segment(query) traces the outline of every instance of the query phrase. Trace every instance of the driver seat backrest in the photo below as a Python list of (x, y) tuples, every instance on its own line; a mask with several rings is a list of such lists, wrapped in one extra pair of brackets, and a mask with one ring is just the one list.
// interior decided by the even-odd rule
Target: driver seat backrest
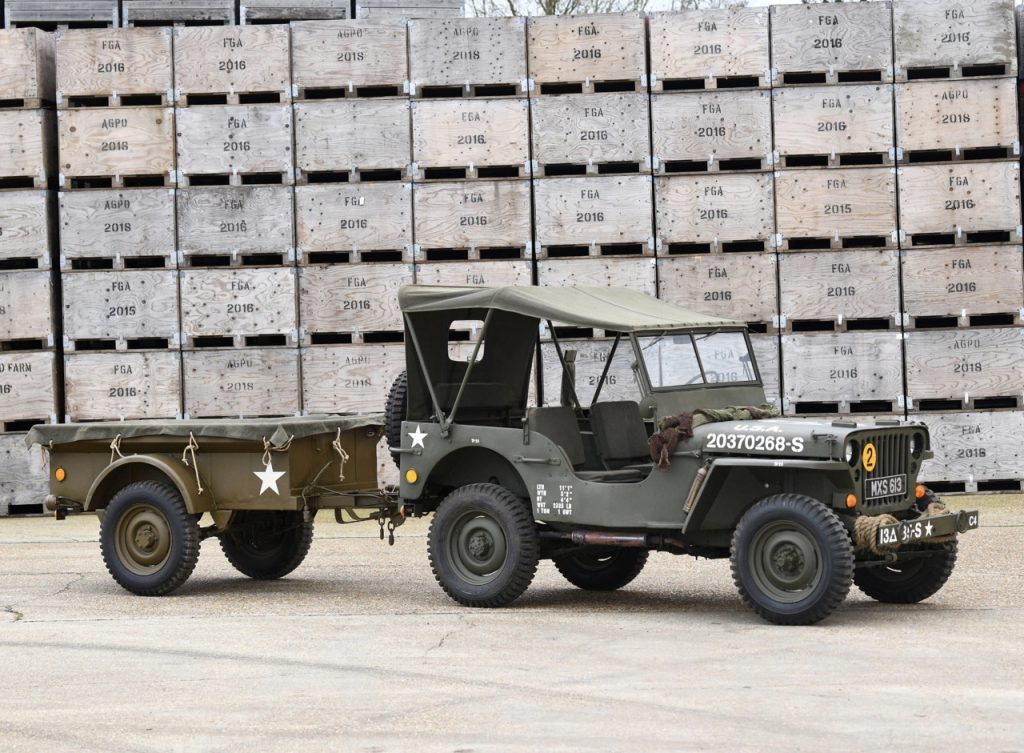
[(565, 453), (571, 466), (575, 469), (583, 465), (585, 461), (585, 455), (583, 443), (575, 412), (571, 407), (563, 406), (529, 408), (527, 415), (527, 423), (530, 431), (543, 435), (561, 448)]
[(608, 467), (615, 468), (639, 462), (650, 462), (649, 440), (638, 403), (634, 401), (608, 401), (593, 404), (590, 409), (590, 425), (595, 437), (598, 453)]

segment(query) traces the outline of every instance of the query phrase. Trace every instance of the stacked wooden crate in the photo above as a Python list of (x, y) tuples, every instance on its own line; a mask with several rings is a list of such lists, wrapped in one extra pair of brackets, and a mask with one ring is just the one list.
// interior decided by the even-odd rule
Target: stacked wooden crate
[(5, 27), (35, 27), (50, 30), (73, 27), (87, 28), (117, 26), (119, 21), (119, 0), (3, 0), (3, 18)]
[(38, 456), (30, 454), (23, 444), (24, 433), (33, 423), (58, 421), (60, 394), (60, 379), (56, 351), (60, 329), (55, 309), (60, 296), (51, 273), (55, 257), (54, 198), (56, 147), (53, 137), (54, 64), (52, 35), (33, 29), (0, 30), (0, 469), (0, 514), (40, 511), (45, 480)]
[(929, 479), (946, 482), (956, 489), (1019, 488), (1022, 454), (1010, 438), (1024, 430), (1024, 347), (1019, 160), (1020, 156), (1017, 111), (1017, 64), (1012, 3), (1007, 0), (976, 0), (967, 4), (923, 0), (895, 4), (896, 137), (902, 165), (899, 176), (902, 281), (906, 322), (906, 385), (909, 416), (931, 425), (940, 455), (924, 469)]
[(121, 20), (123, 26), (168, 26), (178, 24), (202, 24), (206, 25), (231, 24), (235, 22), (235, 0), (121, 0)]
[(465, 0), (355, 0), (355, 18), (397, 21), (412, 19), (457, 18), (465, 14)]

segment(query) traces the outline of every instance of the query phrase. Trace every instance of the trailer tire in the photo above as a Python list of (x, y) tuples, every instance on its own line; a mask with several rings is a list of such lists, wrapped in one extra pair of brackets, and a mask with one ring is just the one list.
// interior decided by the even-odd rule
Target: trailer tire
[[(402, 442), (402, 424), (405, 420), (407, 407), (407, 393), (408, 387), (407, 372), (403, 371), (396, 378), (391, 386), (386, 400), (385, 411), (385, 437), (389, 447), (400, 447)], [(397, 453), (390, 453), (395, 465), (400, 467), (401, 456)]]
[(888, 565), (860, 568), (855, 571), (853, 581), (864, 594), (879, 602), (897, 604), (912, 604), (925, 600), (940, 590), (951, 575), (957, 558), (957, 543), (953, 541), (945, 544), (923, 545), (921, 549), (933, 549), (937, 552), (931, 557), (907, 560)]
[(234, 513), (229, 528), (220, 538), (221, 548), (231, 565), (242, 574), (257, 580), (271, 580), (280, 578), (292, 572), (302, 563), (309, 551), (313, 536), (313, 523), (304, 521), (302, 512), (270, 510), (258, 511), (247, 510)]
[(649, 551), (645, 549), (622, 549), (595, 552), (582, 551), (553, 558), (554, 565), (562, 576), (572, 584), (584, 590), (603, 591), (612, 591), (624, 587), (635, 579), (643, 569), (649, 557)]
[(140, 481), (126, 485), (114, 495), (104, 513), (100, 528), (101, 553), (108, 570), (116, 582), (130, 592), (144, 596), (160, 596), (170, 593), (182, 585), (193, 572), (199, 556), (201, 537), (197, 516), (188, 512), (180, 492), (169, 484), (156, 481)]

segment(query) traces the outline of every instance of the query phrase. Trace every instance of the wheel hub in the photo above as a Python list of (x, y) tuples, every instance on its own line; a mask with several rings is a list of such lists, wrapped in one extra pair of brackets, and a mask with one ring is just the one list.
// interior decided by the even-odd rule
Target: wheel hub
[(143, 551), (150, 552), (155, 548), (159, 538), (157, 532), (151, 524), (146, 523), (140, 526), (135, 534), (135, 544), (137, 548)]
[(475, 531), (469, 538), (467, 549), (471, 556), (479, 560), (485, 560), (494, 548), (494, 543), (492, 537), (485, 531)]
[(787, 544), (779, 548), (775, 554), (773, 560), (775, 567), (779, 572), (788, 576), (794, 576), (799, 574), (803, 569), (805, 565), (805, 559), (803, 554), (800, 549), (792, 545)]
[(821, 556), (819, 548), (812, 535), (802, 526), (790, 521), (779, 521), (768, 524), (757, 533), (751, 547), (751, 569), (759, 587), (773, 598), (781, 602), (791, 603), (801, 600), (817, 585), (821, 578)]
[(464, 515), (453, 525), (448, 534), (448, 547), (452, 563), (459, 575), (470, 583), (481, 584), (490, 581), (505, 563), (507, 552), (507, 544), (505, 534), (499, 522), (488, 514), (475, 510)]
[(170, 526), (166, 518), (156, 507), (146, 503), (139, 503), (126, 510), (118, 520), (115, 535), (115, 551), (120, 561), (128, 570), (137, 575), (150, 575), (162, 567), (170, 555), (172, 539)]

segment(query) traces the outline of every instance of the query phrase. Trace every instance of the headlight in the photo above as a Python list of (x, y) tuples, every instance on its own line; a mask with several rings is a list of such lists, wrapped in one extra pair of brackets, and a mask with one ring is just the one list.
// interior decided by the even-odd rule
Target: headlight
[(859, 461), (859, 443), (855, 440), (848, 440), (845, 446), (844, 455), (845, 461), (852, 467), (856, 466)]

